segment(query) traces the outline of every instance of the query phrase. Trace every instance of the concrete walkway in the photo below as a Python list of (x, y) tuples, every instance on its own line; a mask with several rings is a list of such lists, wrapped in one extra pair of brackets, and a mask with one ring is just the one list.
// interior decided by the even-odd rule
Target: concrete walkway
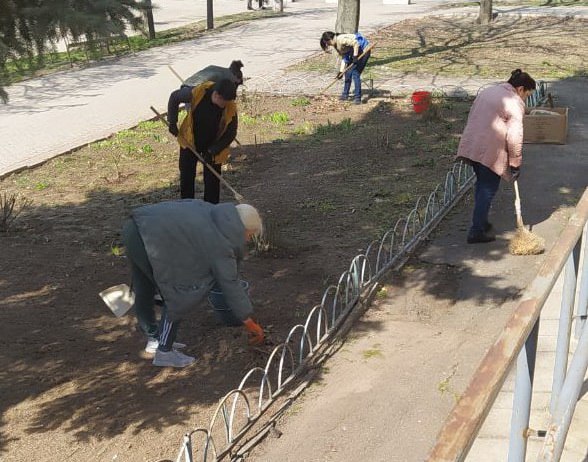
[[(187, 76), (209, 64), (227, 65), (234, 59), (240, 59), (245, 63), (244, 75), (258, 75), (283, 68), (319, 50), (318, 41), (323, 31), (334, 28), (336, 16), (336, 5), (310, 0), (286, 4), (288, 16), (250, 22), (232, 30), (209, 34), (200, 39), (144, 51), (133, 55), (106, 61), (85, 69), (55, 74), (23, 82), (7, 88), (10, 99), (9, 105), (0, 105), (0, 175), (25, 166), (31, 166), (71, 149), (104, 137), (152, 117), (150, 105), (160, 108), (166, 107), (169, 93), (179, 87), (179, 82), (166, 66), (171, 65), (182, 75)], [(430, 10), (432, 5), (426, 2), (420, 5), (392, 6), (383, 5), (376, 0), (362, 1), (362, 30), (368, 31)]]
[[(523, 290), (535, 276), (545, 256), (514, 257), (508, 254), (507, 246), (514, 227), (512, 186), (503, 183), (494, 205), (491, 219), (497, 231), (498, 241), (484, 245), (465, 245), (465, 235), (470, 222), (471, 206), (470, 199), (444, 220), (429, 244), (416, 255), (404, 277), (392, 277), (387, 286), (388, 297), (377, 300), (352, 331), (349, 339), (327, 363), (319, 380), (291, 408), (277, 426), (279, 438), (272, 436), (252, 451), (247, 460), (253, 462), (413, 462), (424, 461), (455, 401), (464, 390), (483, 355), (499, 334)], [(548, 250), (565, 226), (573, 206), (587, 185), (588, 157), (588, 96), (582, 90), (586, 85), (586, 79), (559, 82), (549, 88), (560, 104), (570, 106), (570, 132), (567, 145), (525, 145), (523, 173), (520, 180), (524, 219), (546, 240)], [(504, 390), (468, 461), (505, 461), (508, 443), (503, 434), (509, 429), (512, 383), (507, 380)], [(536, 389), (531, 420), (535, 429), (545, 429), (545, 397), (550, 385), (549, 346), (543, 346), (556, 335), (558, 306), (555, 296), (543, 310), (541, 352), (537, 364)], [(571, 445), (565, 453), (565, 462), (584, 462), (588, 454), (585, 423), (588, 418), (588, 396), (583, 396), (568, 439)], [(537, 453), (537, 447), (530, 447), (529, 453)]]
[[(200, 39), (149, 50), (129, 56), (105, 61), (85, 69), (59, 73), (23, 82), (7, 88), (10, 98), (10, 104), (0, 106), (0, 176), (23, 167), (32, 166), (82, 145), (100, 139), (152, 117), (149, 105), (165, 108), (170, 91), (178, 87), (178, 81), (166, 66), (171, 65), (182, 75), (188, 75), (209, 64), (228, 65), (232, 59), (242, 59), (245, 64), (244, 72), (246, 76), (260, 76), (281, 70), (293, 63), (319, 51), (318, 39), (323, 31), (334, 28), (337, 5), (315, 0), (301, 0), (286, 4), (287, 16), (251, 22), (231, 30), (209, 34)], [(418, 0), (412, 5), (383, 5), (381, 0), (364, 0), (361, 11), (361, 30), (367, 33), (373, 30), (408, 18), (421, 16), (437, 11), (443, 14), (454, 14), (465, 11), (476, 12), (475, 8), (466, 9), (436, 10), (443, 0)], [(156, 12), (156, 21), (161, 27), (182, 25), (192, 17), (196, 20), (202, 17), (181, 2), (186, 0), (174, 0), (173, 9), (186, 10), (184, 15)], [(586, 15), (588, 8), (548, 8), (549, 14), (572, 15)], [(235, 3), (219, 2), (215, 15), (234, 12), (235, 4), (245, 9), (244, 0)], [(516, 13), (534, 14), (542, 10), (535, 8), (510, 8)], [(392, 82), (391, 86), (415, 84), (422, 87), (436, 82)], [(191, 8), (202, 8), (205, 0), (197, 0)]]

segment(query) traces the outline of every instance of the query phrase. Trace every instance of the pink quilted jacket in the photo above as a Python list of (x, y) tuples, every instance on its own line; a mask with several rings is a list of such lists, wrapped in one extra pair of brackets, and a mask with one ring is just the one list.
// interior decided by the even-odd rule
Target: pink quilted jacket
[(457, 158), (479, 162), (506, 179), (511, 178), (508, 166), (518, 167), (522, 164), (523, 119), (525, 105), (513, 86), (508, 83), (502, 83), (482, 90), (476, 98), (469, 113), (468, 120), (460, 141), (457, 154)]

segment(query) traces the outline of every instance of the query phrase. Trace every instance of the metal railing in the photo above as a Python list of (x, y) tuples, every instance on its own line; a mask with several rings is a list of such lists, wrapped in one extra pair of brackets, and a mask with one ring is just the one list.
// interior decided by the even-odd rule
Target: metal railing
[[(340, 333), (340, 328), (356, 308), (368, 301), (377, 283), (390, 269), (399, 269), (419, 243), (423, 241), (474, 183), (473, 169), (468, 165), (458, 161), (446, 175), (444, 182), (440, 184), (427, 196), (419, 196), (414, 207), (405, 217), (400, 219), (378, 240), (372, 241), (363, 252), (353, 258), (348, 269), (341, 274), (337, 284), (327, 287), (320, 303), (311, 309), (304, 323), (292, 327), (283, 343), (274, 348), (264, 367), (254, 367), (246, 373), (237, 388), (227, 393), (219, 402), (208, 427), (200, 427), (185, 434), (175, 462), (194, 462), (196, 453), (203, 462), (222, 460), (229, 455), (233, 461), (239, 454), (246, 453), (248, 447), (256, 442), (255, 436), (243, 443), (246, 435), (253, 433), (260, 435), (268, 431), (282, 412), (308, 384), (311, 379), (302, 379), (303, 375), (326, 358), (329, 349)], [(279, 398), (284, 398), (284, 402), (270, 417), (264, 417)], [(282, 395), (299, 378), (301, 382), (287, 398)], [(200, 444), (195, 444), (195, 438), (201, 438)], [(241, 449), (234, 449), (237, 444), (241, 444)]]
[[(525, 292), (501, 334), (483, 359), (464, 393), (446, 421), (428, 458), (428, 462), (464, 461), (505, 380), (511, 366), (516, 359), (515, 387), (509, 444), (508, 462), (525, 461), (529, 424), (540, 315), (544, 305), (560, 275), (564, 278), (551, 400), (551, 420), (539, 459), (542, 462), (558, 461), (561, 456), (567, 434), (588, 366), (588, 331), (585, 327), (586, 323), (588, 296), (588, 252), (586, 243), (588, 238), (588, 192), (587, 188), (563, 232), (547, 256), (536, 277)], [(576, 306), (576, 335), (579, 340), (569, 367), (568, 363), (574, 306)]]

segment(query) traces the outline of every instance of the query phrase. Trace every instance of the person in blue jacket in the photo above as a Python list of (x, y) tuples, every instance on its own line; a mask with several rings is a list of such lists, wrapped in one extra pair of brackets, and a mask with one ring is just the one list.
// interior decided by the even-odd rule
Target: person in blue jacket
[[(263, 329), (251, 318), (253, 309), (246, 290), (240, 283), (239, 269), (244, 253), (246, 241), (262, 233), (262, 221), (256, 209), (250, 205), (229, 203), (215, 204), (193, 199), (162, 202), (133, 209), (123, 228), (123, 239), (132, 274), (132, 287), (135, 297), (134, 307), (139, 326), (148, 339), (147, 345), (158, 344), (152, 364), (158, 366), (184, 367), (193, 363), (196, 359), (177, 350), (184, 346), (175, 342), (180, 321), (187, 313), (196, 308), (215, 285), (221, 289), (225, 301), (234, 316), (242, 322), (250, 336), (249, 344), (261, 344), (264, 339)], [(161, 296), (163, 306), (160, 322), (156, 321), (154, 298), (157, 293)]]
[[(358, 32), (354, 34), (340, 34), (329, 31), (325, 31), (320, 40), (320, 45), (324, 52), (329, 52), (331, 46), (342, 58), (340, 69), (337, 75), (338, 80), (345, 76), (343, 90), (340, 99), (343, 101), (348, 100), (352, 79), (354, 84), (354, 104), (361, 104), (362, 100), (361, 78), (361, 74), (365, 68), (371, 54), (369, 50), (364, 54), (364, 50), (368, 48), (369, 42), (363, 35)], [(345, 69), (352, 64), (351, 68), (345, 72)]]

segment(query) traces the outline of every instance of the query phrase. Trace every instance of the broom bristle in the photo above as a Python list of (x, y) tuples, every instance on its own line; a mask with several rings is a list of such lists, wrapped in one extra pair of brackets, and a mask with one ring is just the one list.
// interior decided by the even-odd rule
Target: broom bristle
[(544, 239), (528, 230), (524, 227), (518, 227), (515, 235), (509, 243), (509, 250), (512, 255), (536, 255), (542, 253), (545, 248), (545, 243)]

